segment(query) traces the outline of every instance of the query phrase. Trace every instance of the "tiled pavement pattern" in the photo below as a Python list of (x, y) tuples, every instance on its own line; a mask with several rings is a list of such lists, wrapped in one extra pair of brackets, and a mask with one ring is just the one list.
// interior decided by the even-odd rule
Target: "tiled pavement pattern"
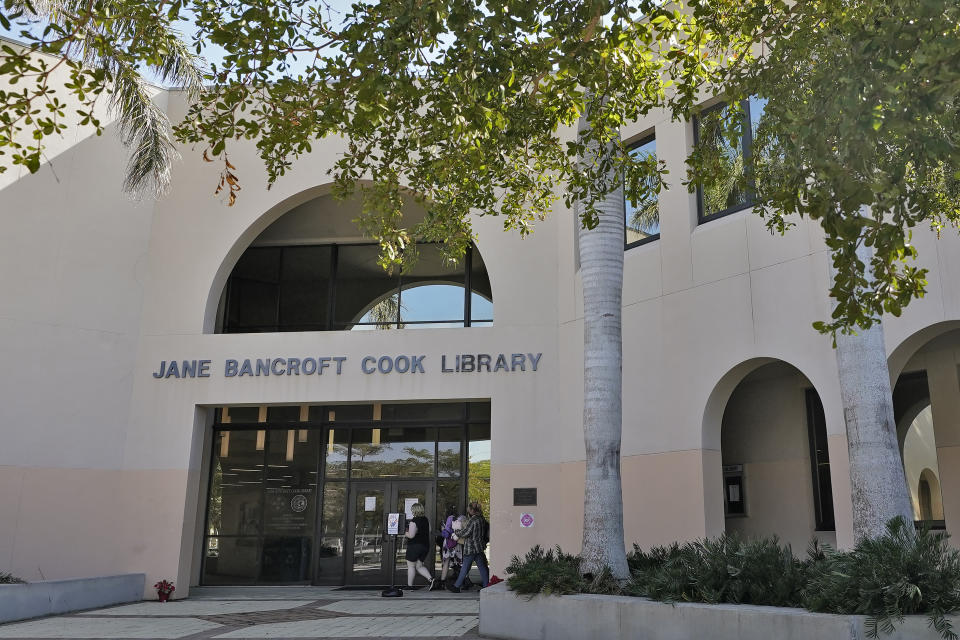
[(251, 601), (197, 600), (190, 599), (170, 602), (161, 607), (155, 602), (144, 602), (105, 609), (96, 611), (96, 616), (174, 616), (178, 617), (199, 616), (215, 616), (222, 615), (267, 612), (292, 609), (302, 607), (305, 603), (301, 600)]
[(320, 620), (263, 624), (244, 628), (216, 636), (224, 638), (368, 638), (381, 638), (395, 636), (407, 638), (434, 637), (459, 637), (477, 625), (478, 619), (477, 615), (467, 616), (346, 616)]
[(445, 592), (406, 591), (403, 598), (381, 598), (378, 591), (341, 591), (318, 587), (249, 588), (192, 588), (189, 600), (166, 603), (145, 602), (74, 614), (0, 625), (0, 639), (15, 638), (26, 640), (43, 638), (72, 639), (100, 638), (115, 640), (151, 639), (204, 640), (222, 638), (268, 638), (280, 640), (320, 638), (400, 640), (425, 637), (451, 640), (455, 638), (477, 639), (479, 592), (452, 594)]
[(54, 617), (0, 626), (0, 638), (107, 638), (111, 639), (130, 638), (144, 639), (153, 638), (175, 639), (190, 637), (205, 637), (197, 634), (219, 629), (221, 625), (193, 618), (183, 618), (163, 619), (142, 617), (130, 618), (89, 618), (65, 616)]
[[(405, 598), (386, 598), (376, 604), (375, 613), (382, 614), (403, 614), (407, 615), (428, 614), (470, 614), (477, 615), (479, 610), (479, 602), (475, 599), (414, 600)], [(337, 602), (319, 607), (324, 610), (357, 615), (369, 615), (371, 611), (369, 601), (350, 600)]]

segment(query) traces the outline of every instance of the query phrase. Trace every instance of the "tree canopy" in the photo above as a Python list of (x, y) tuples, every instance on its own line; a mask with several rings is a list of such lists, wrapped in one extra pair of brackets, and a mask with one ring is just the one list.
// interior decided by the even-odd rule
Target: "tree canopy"
[[(384, 266), (401, 265), (415, 239), (442, 241), (454, 257), (470, 244), (470, 212), (501, 216), (505, 227), (525, 234), (560, 201), (574, 205), (586, 226), (596, 224), (596, 205), (623, 181), (628, 199), (639, 207), (663, 186), (664, 166), (651, 156), (632, 156), (616, 134), (623, 125), (658, 109), (687, 120), (715, 95), (730, 102), (717, 134), (731, 139), (743, 134), (743, 119), (736, 117), (739, 101), (753, 95), (766, 101), (752, 153), (727, 169), (727, 188), (748, 192), (773, 230), (784, 231), (798, 215), (819, 221), (834, 257), (836, 313), (819, 327), (826, 332), (870, 325), (883, 311), (895, 313), (925, 290), (925, 271), (915, 266), (909, 230), (921, 223), (938, 229), (958, 223), (957, 112), (960, 73), (953, 62), (960, 53), (960, 6), (945, 0), (814, 0), (794, 4), (781, 0), (688, 0), (670, 5), (653, 0), (473, 0), (398, 0), (356, 3), (343, 13), (315, 0), (117, 0), (77, 3), (70, 16), (50, 10), (50, 26), (24, 52), (5, 47), (0, 74), (19, 80), (26, 93), (0, 93), (3, 114), (0, 149), (12, 150), (12, 161), (37, 170), (43, 137), (63, 130), (63, 105), (50, 115), (34, 108), (47, 74), (29, 54), (40, 50), (66, 56), (77, 77), (66, 87), (89, 108), (90, 97), (120, 83), (124, 70), (167, 60), (166, 53), (203, 56), (212, 45), (225, 53), (209, 65), (189, 116), (175, 127), (176, 136), (223, 164), (222, 185), (233, 199), (245, 168), (232, 165), (229, 152), (237, 139), (254, 139), (272, 184), (322, 137), (340, 134), (348, 146), (332, 172), (341, 195), (366, 179), (361, 229), (381, 242)], [(689, 188), (717, 173), (724, 160), (703, 145), (690, 157)], [(423, 199), (429, 214), (423, 223), (407, 229), (400, 213), (405, 190)], [(192, 53), (167, 40), (177, 25), (193, 28)], [(73, 43), (92, 48), (100, 60), (121, 60), (125, 65), (84, 65)], [(866, 270), (854, 253), (861, 242), (874, 247), (873, 270)], [(27, 0), (4, 0), (3, 23)], [(25, 125), (38, 140), (17, 148)], [(591, 123), (578, 137), (573, 127), (584, 113)]]
[(0, 26), (10, 31), (17, 24), (27, 45), (22, 47), (0, 42), (0, 144), (0, 173), (20, 164), (36, 174), (43, 161), (46, 137), (63, 134), (70, 125), (94, 128), (98, 135), (103, 131), (103, 110), (96, 107), (103, 102), (117, 115), (119, 138), (131, 151), (124, 190), (161, 196), (170, 183), (170, 166), (177, 156), (166, 113), (156, 104), (145, 74), (160, 82), (175, 85), (196, 96), (205, 78), (200, 58), (191, 51), (174, 26), (180, 15), (179, 10), (161, 11), (165, 2), (89, 2), (85, 0), (4, 0), (0, 9)]
[[(769, 227), (782, 232), (791, 224), (790, 215), (819, 221), (833, 255), (834, 277), (831, 293), (838, 303), (831, 321), (817, 324), (822, 330), (834, 331), (857, 325), (868, 327), (884, 311), (897, 316), (910, 300), (924, 294), (926, 271), (913, 264), (918, 251), (911, 243), (911, 228), (924, 223), (938, 232), (960, 220), (960, 112), (960, 72), (955, 63), (960, 55), (960, 4), (946, 0), (796, 2), (772, 41), (764, 43), (751, 63), (734, 65), (723, 79), (723, 92), (735, 104), (752, 95), (766, 104), (755, 134), (754, 151), (744, 170), (727, 172), (738, 188), (754, 190), (757, 213), (766, 216)], [(694, 153), (691, 176), (703, 180), (716, 163), (708, 148)], [(874, 248), (870, 270), (855, 255), (861, 243)], [(746, 121), (733, 115), (725, 121), (727, 135), (736, 136)]]

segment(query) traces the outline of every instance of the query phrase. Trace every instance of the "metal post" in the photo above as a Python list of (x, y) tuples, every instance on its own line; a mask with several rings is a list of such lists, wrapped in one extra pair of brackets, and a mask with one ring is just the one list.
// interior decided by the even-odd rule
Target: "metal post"
[(390, 586), (381, 592), (381, 597), (403, 597), (403, 592), (399, 587), (395, 586), (396, 560), (396, 549), (398, 532), (404, 530), (404, 519), (400, 513), (397, 530), (397, 533), (390, 534), (393, 540), (390, 546), (390, 558), (389, 562), (390, 572)]

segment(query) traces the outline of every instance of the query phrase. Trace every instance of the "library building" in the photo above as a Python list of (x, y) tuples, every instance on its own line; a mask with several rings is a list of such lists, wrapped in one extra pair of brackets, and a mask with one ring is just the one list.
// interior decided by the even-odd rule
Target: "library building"
[[(214, 192), (220, 173), (194, 149), (183, 147), (166, 196), (135, 200), (121, 190), (128, 155), (110, 124), (102, 137), (77, 127), (50, 143), (48, 162), (33, 176), (17, 166), (0, 177), (0, 570), (33, 580), (145, 572), (148, 584), (172, 579), (179, 599), (199, 585), (389, 585), (394, 559), (405, 580), (404, 543), (387, 535), (388, 516), (422, 505), (434, 531), (446, 514), (477, 500), (490, 523), (490, 569), (502, 577), (511, 557), (537, 544), (577, 552), (581, 544), (584, 491), (583, 386), (583, 295), (576, 254), (577, 218), (562, 202), (526, 239), (505, 230), (499, 218), (474, 212), (475, 243), (456, 265), (444, 260), (437, 245), (418, 244), (419, 261), (404, 274), (377, 266), (378, 247), (356, 229), (360, 201), (333, 199), (328, 172), (343, 150), (343, 139), (323, 139), (269, 190), (253, 143), (237, 142), (230, 154), (244, 188), (231, 208)], [(637, 154), (655, 154), (669, 169), (670, 188), (640, 207), (627, 206), (624, 228), (622, 476), (626, 542), (646, 547), (735, 531), (745, 535), (777, 535), (801, 555), (811, 539), (847, 548), (853, 539), (847, 443), (834, 349), (811, 325), (830, 316), (829, 255), (818, 226), (801, 221), (784, 235), (770, 235), (747, 195), (714, 183), (691, 192), (681, 182), (694, 140), (713, 140), (733, 163), (749, 154), (749, 134), (737, 146), (715, 134), (724, 104), (687, 123), (656, 113), (621, 132)], [(929, 269), (928, 293), (898, 317), (883, 320), (904, 474), (918, 523), (960, 532), (960, 288), (960, 235), (916, 229), (919, 266)], [(176, 122), (186, 110), (183, 94), (158, 89), (156, 100)], [(404, 217), (411, 227), (427, 213), (412, 197)], [(743, 112), (747, 131), (764, 105), (750, 100)]]

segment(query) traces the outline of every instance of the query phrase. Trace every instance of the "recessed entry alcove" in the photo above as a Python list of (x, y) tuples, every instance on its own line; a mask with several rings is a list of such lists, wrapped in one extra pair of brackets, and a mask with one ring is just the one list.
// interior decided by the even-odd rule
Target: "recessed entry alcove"
[[(360, 214), (360, 199), (337, 201), (330, 195), (322, 195), (289, 210), (259, 234), (240, 256), (227, 281), (220, 298), (216, 327), (216, 333), (242, 333), (491, 326), (493, 321), (492, 289), (483, 258), (474, 245), (456, 265), (444, 260), (438, 244), (424, 243), (417, 244), (418, 260), (407, 272), (388, 273), (376, 263), (380, 246), (361, 236), (354, 221)], [(407, 202), (403, 223), (410, 229), (425, 216), (425, 210), (411, 199)]]
[[(401, 585), (406, 575), (404, 537), (391, 544), (386, 528), (388, 512), (408, 513), (413, 503), (422, 504), (433, 529), (451, 512), (463, 513), (468, 501), (478, 501), (488, 513), (490, 502), (490, 401), (440, 402), (223, 406), (215, 409), (202, 555), (201, 585), (310, 584), (387, 585), (394, 566)], [(439, 567), (439, 547), (426, 563)]]

